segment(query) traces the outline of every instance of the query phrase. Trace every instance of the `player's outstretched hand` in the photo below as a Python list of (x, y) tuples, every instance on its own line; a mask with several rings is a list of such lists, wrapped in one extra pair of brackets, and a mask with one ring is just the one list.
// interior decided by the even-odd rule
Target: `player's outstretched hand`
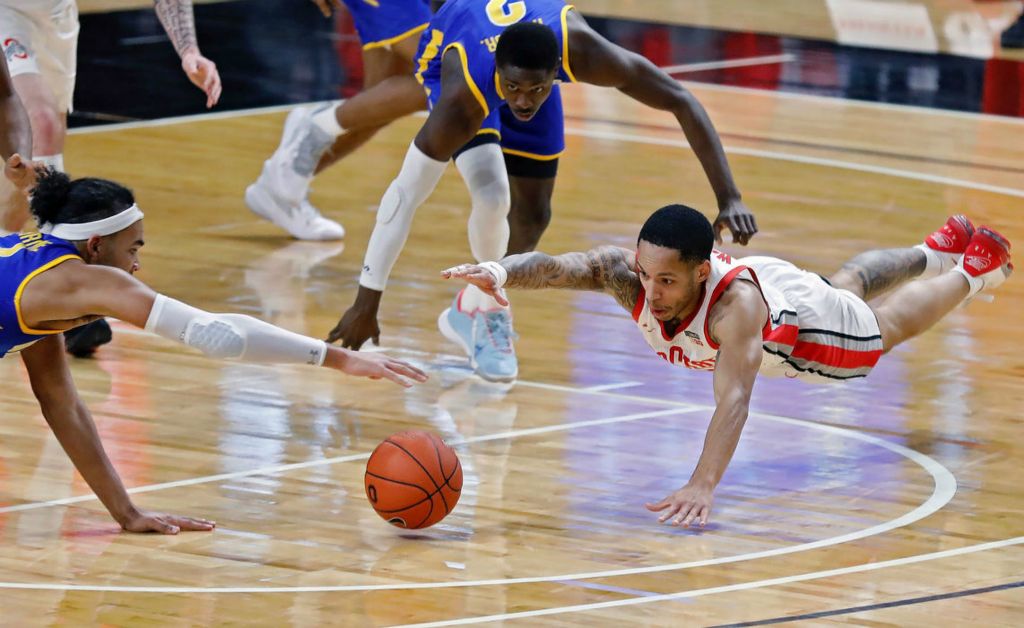
[(205, 93), (207, 97), (206, 107), (210, 108), (218, 103), (222, 90), (221, 80), (215, 63), (200, 54), (198, 50), (192, 49), (186, 51), (182, 56), (182, 67), (191, 82)]
[(180, 531), (211, 531), (217, 526), (215, 522), (203, 519), (154, 512), (136, 511), (121, 524), (123, 530), (137, 533), (154, 532), (164, 534), (176, 535)]
[(415, 382), (421, 383), (427, 381), (427, 375), (421, 370), (406, 362), (392, 358), (382, 353), (364, 353), (331, 347), (324, 365), (354, 376), (367, 377), (371, 379), (387, 379), (408, 388)]
[(671, 494), (658, 503), (647, 503), (644, 507), (653, 512), (664, 512), (658, 519), (659, 523), (664, 523), (672, 518), (671, 525), (687, 527), (696, 520), (702, 528), (708, 520), (713, 499), (713, 488), (699, 484), (688, 483), (687, 485)]
[(366, 341), (372, 339), (375, 344), (379, 345), (380, 328), (375, 313), (364, 311), (357, 304), (346, 311), (336, 326), (332, 329), (327, 338), (327, 342), (334, 343), (340, 340), (342, 347), (348, 349), (359, 350)]
[(713, 223), (713, 227), (717, 243), (721, 245), (723, 241), (721, 232), (724, 228), (728, 228), (732, 234), (734, 242), (745, 246), (758, 231), (754, 215), (741, 200), (735, 200), (721, 208), (718, 215)]
[(18, 153), (13, 153), (4, 165), (4, 175), (19, 190), (26, 191), (34, 187), (37, 173), (34, 162), (24, 160)]
[(341, 9), (340, 0), (312, 0), (320, 10), (325, 17), (331, 17), (333, 9)]
[(487, 294), (493, 297), (501, 306), (508, 306), (509, 303), (502, 290), (497, 287), (497, 277), (489, 270), (482, 266), (474, 264), (463, 264), (441, 271), (441, 277), (448, 279), (463, 279), (468, 283), (477, 287)]

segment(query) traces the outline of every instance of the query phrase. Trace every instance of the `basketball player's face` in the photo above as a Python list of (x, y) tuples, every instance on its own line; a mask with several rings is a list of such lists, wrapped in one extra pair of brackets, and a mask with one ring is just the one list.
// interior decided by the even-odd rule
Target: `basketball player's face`
[(677, 250), (659, 246), (641, 239), (637, 249), (637, 272), (644, 289), (650, 311), (658, 319), (665, 322), (685, 318), (699, 305), (702, 285), (707, 278), (710, 270), (710, 262), (695, 263), (682, 261)]
[(91, 239), (87, 246), (91, 259), (87, 259), (87, 263), (109, 266), (119, 268), (133, 274), (140, 269), (139, 252), (144, 243), (143, 236), (143, 221), (140, 220), (120, 232), (99, 239), (94, 244)]
[(502, 91), (511, 111), (516, 118), (522, 121), (527, 121), (533, 118), (541, 106), (551, 94), (552, 87), (557, 76), (557, 70), (546, 71), (538, 70), (527, 70), (512, 66), (497, 68), (498, 78)]

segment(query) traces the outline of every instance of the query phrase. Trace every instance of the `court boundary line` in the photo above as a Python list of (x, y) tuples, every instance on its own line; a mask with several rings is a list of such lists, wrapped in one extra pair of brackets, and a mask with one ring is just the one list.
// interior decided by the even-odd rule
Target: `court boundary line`
[[(874, 536), (909, 525), (935, 513), (951, 501), (957, 490), (957, 480), (947, 468), (925, 454), (870, 434), (862, 434), (851, 429), (766, 413), (752, 412), (750, 416), (818, 430), (882, 447), (921, 466), (933, 479), (933, 492), (922, 504), (898, 517), (854, 532), (800, 544), (703, 560), (581, 573), (467, 581), (443, 581), (373, 585), (335, 585), (292, 587), (167, 587), (103, 585), (76, 585), (60, 583), (22, 583), (0, 582), (0, 589), (112, 592), (221, 594), (230, 593), (299, 593), (457, 588), (555, 582), (569, 580), (584, 580), (656, 573), (755, 560), (819, 549)], [(639, 413), (623, 416), (636, 420), (683, 413), (714, 410), (714, 406), (667, 400), (653, 399), (632, 395), (538, 382), (518, 381), (521, 385), (575, 394), (606, 396), (638, 402), (670, 406), (663, 411)], [(622, 416), (556, 425), (482, 436), (450, 442), (455, 448), (461, 445), (626, 421)], [(270, 473), (266, 468), (132, 488), (128, 492), (132, 494)], [(96, 500), (96, 496), (91, 494), (43, 502), (38, 502), (0, 509), (0, 514)], [(274, 467), (268, 469), (287, 468), (282, 472), (368, 458), (368, 452)], [(433, 355), (427, 352), (413, 350), (414, 353)]]
[[(953, 177), (829, 158), (752, 148), (732, 146), (723, 146), (725, 153), (854, 171), (999, 194), (1024, 199), (1024, 189), (1014, 188), (970, 181)], [(168, 126), (187, 123), (258, 115), (288, 111), (296, 107), (314, 103), (294, 104), (211, 113), (76, 128), (68, 132), (73, 135)], [(612, 140), (689, 149), (691, 144), (683, 140), (609, 131), (598, 131), (565, 126), (565, 134), (594, 139)], [(608, 121), (592, 120), (588, 124), (608, 124)], [(413, 115), (422, 117), (426, 114), (421, 112)]]
[(1011, 538), (954, 549), (915, 555), (878, 562), (866, 563), (845, 567), (722, 586), (704, 588), (646, 597), (637, 597), (610, 601), (485, 616), (409, 624), (401, 624), (402, 628), (433, 628), (520, 619), (569, 613), (588, 612), (609, 608), (638, 605), (666, 601), (700, 597), (730, 592), (763, 588), (806, 581), (871, 571), (935, 560), (1024, 544), (1024, 535)]

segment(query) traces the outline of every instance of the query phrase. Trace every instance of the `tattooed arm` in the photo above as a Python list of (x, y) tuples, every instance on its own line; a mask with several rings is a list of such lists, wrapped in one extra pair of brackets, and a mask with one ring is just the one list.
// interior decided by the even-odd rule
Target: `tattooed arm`
[(181, 60), (183, 69), (192, 83), (204, 91), (207, 96), (207, 108), (212, 107), (219, 99), (222, 90), (220, 77), (215, 64), (200, 53), (197, 41), (192, 2), (191, 0), (154, 0), (155, 10), (159, 19)]
[(489, 262), (482, 265), (465, 264), (442, 271), (442, 276), (446, 278), (461, 278), (497, 298), (499, 302), (504, 302), (499, 279), (489, 265), (498, 264), (508, 275), (502, 284), (506, 287), (525, 289), (556, 288), (601, 291), (609, 293), (627, 310), (632, 310), (639, 295), (641, 286), (634, 267), (634, 253), (627, 249), (611, 246), (602, 246), (583, 253), (569, 253), (557, 256), (536, 252), (508, 256), (497, 263)]

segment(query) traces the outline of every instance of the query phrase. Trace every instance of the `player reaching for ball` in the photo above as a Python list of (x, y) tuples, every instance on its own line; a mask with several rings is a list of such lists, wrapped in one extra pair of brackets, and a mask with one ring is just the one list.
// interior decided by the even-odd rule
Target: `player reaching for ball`
[(175, 533), (181, 530), (211, 530), (215, 524), (208, 520), (141, 511), (134, 505), (106, 455), (91, 416), (77, 393), (65, 356), (61, 332), (108, 315), (199, 350), (211, 357), (256, 362), (325, 366), (351, 375), (388, 379), (402, 385), (425, 381), (427, 375), (409, 364), (378, 354), (365, 354), (341, 349), (243, 315), (209, 313), (155, 292), (132, 276), (140, 268), (138, 254), (143, 244), (143, 216), (130, 190), (110, 180), (88, 178), (71, 181), (65, 174), (49, 169), (41, 170), (30, 203), (41, 232), (14, 234), (0, 238), (0, 356), (20, 351), (33, 390), (47, 422), (76, 467), (110, 513), (125, 531)]
[[(445, 278), (461, 278), (503, 302), (503, 288), (564, 288), (606, 291), (631, 313), (646, 341), (664, 359), (678, 366), (714, 371), (715, 408), (697, 465), (687, 485), (646, 508), (662, 513), (658, 521), (675, 525), (707, 522), (715, 490), (735, 450), (746, 419), (757, 372), (831, 381), (865, 377), (881, 356), (899, 344), (925, 331), (965, 300), (1001, 284), (1011, 274), (1010, 242), (986, 226), (976, 229), (965, 216), (954, 216), (921, 244), (909, 248), (867, 251), (853, 258), (828, 279), (771, 256), (736, 259), (713, 248), (714, 233), (708, 220), (696, 210), (675, 204), (652, 213), (640, 231), (636, 251), (610, 246), (552, 257), (539, 252), (509, 256), (498, 262), (466, 264), (442, 271)], [(894, 289), (881, 305), (870, 307), (866, 301)]]

